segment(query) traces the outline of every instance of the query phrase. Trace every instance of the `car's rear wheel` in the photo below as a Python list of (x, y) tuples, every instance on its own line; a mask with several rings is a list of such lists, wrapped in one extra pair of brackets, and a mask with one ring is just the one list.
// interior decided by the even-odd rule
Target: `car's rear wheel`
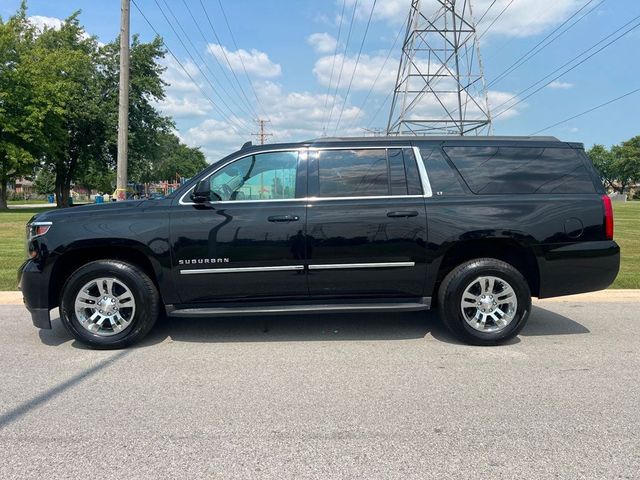
[(479, 345), (492, 345), (502, 343), (516, 336), (526, 324), (531, 308), (531, 294), (526, 280), (518, 270), (508, 263), (493, 258), (479, 258), (464, 263), (455, 268), (444, 278), (438, 293), (438, 300), (443, 321), (450, 331), (467, 343)]
[(137, 267), (121, 261), (109, 260), (101, 260), (88, 263), (74, 272), (63, 287), (61, 302), (61, 318), (64, 325), (76, 339), (94, 348), (112, 349), (124, 347), (140, 340), (151, 330), (158, 316), (160, 308), (160, 301), (157, 289), (147, 274)]

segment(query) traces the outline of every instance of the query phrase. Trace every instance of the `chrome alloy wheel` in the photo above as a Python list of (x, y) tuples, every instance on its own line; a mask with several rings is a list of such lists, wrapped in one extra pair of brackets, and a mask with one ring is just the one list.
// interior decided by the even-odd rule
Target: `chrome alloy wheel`
[(463, 293), (461, 301), (461, 311), (466, 322), (474, 329), (482, 332), (491, 333), (500, 331), (507, 327), (515, 317), (517, 310), (517, 296), (512, 287), (503, 279), (492, 276), (480, 276), (467, 286)]
[(84, 328), (94, 334), (101, 336), (110, 336), (120, 333), (130, 326), (135, 314), (135, 301), (131, 290), (122, 282), (114, 278), (100, 277), (85, 284), (76, 295), (74, 308), (77, 319)]

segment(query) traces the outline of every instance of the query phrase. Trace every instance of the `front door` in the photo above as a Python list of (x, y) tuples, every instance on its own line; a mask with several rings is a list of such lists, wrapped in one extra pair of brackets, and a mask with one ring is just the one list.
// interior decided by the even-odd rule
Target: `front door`
[(172, 262), (174, 277), (182, 303), (202, 303), (220, 301), (236, 301), (248, 297), (257, 299), (294, 298), (308, 296), (308, 291), (304, 267), (305, 257), (305, 226), (306, 166), (304, 149), (251, 154), (233, 161), (209, 176), (212, 201), (204, 205), (191, 203), (187, 194), (175, 203), (171, 215)]
[(378, 299), (384, 297), (420, 297), (425, 294), (427, 226), (425, 204), (416, 161), (411, 148), (378, 148), (364, 147), (347, 149), (325, 149), (311, 150), (309, 154), (309, 200), (307, 214), (308, 255), (309, 271), (308, 278), (310, 294), (316, 297), (354, 297), (363, 295)]

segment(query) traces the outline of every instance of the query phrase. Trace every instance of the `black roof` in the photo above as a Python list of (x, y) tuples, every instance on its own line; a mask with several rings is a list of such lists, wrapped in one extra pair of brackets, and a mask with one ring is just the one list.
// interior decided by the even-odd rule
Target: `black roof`
[(454, 135), (440, 136), (427, 135), (425, 136), (376, 136), (354, 137), (323, 137), (297, 142), (275, 143), (260, 145), (254, 145), (249, 142), (242, 146), (241, 151), (253, 152), (268, 149), (298, 148), (300, 147), (315, 146), (319, 147), (346, 144), (357, 144), (363, 146), (385, 143), (396, 146), (404, 143), (420, 141), (421, 142), (449, 142), (453, 145), (459, 145), (467, 142), (472, 143), (495, 142), (502, 145), (508, 145), (512, 142), (525, 144), (540, 143), (561, 143), (571, 147), (582, 147), (581, 143), (563, 142), (553, 136), (458, 136)]
[(556, 137), (550, 136), (458, 136), (454, 135), (442, 136), (433, 136), (435, 135), (421, 136), (414, 135), (406, 136), (375, 136), (353, 137), (322, 137), (308, 140), (300, 143), (319, 143), (362, 142), (379, 141), (383, 142), (396, 141), (471, 141), (475, 142), (480, 141), (539, 141), (548, 142), (559, 141)]

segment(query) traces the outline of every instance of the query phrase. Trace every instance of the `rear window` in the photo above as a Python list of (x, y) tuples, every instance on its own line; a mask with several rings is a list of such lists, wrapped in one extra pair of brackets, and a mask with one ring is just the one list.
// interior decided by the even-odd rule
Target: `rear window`
[(416, 162), (410, 149), (391, 148), (389, 149), (355, 149), (333, 150), (319, 150), (317, 160), (319, 197), (325, 197), (386, 196), (411, 195), (421, 194)]
[(387, 161), (387, 153), (385, 149), (346, 149), (318, 151), (319, 196), (324, 197), (377, 196), (390, 195), (390, 182)]
[(595, 193), (595, 187), (582, 159), (576, 150), (569, 148), (492, 147), (477, 147), (445, 147), (444, 151), (454, 164), (473, 193), (480, 194), (545, 194)]

